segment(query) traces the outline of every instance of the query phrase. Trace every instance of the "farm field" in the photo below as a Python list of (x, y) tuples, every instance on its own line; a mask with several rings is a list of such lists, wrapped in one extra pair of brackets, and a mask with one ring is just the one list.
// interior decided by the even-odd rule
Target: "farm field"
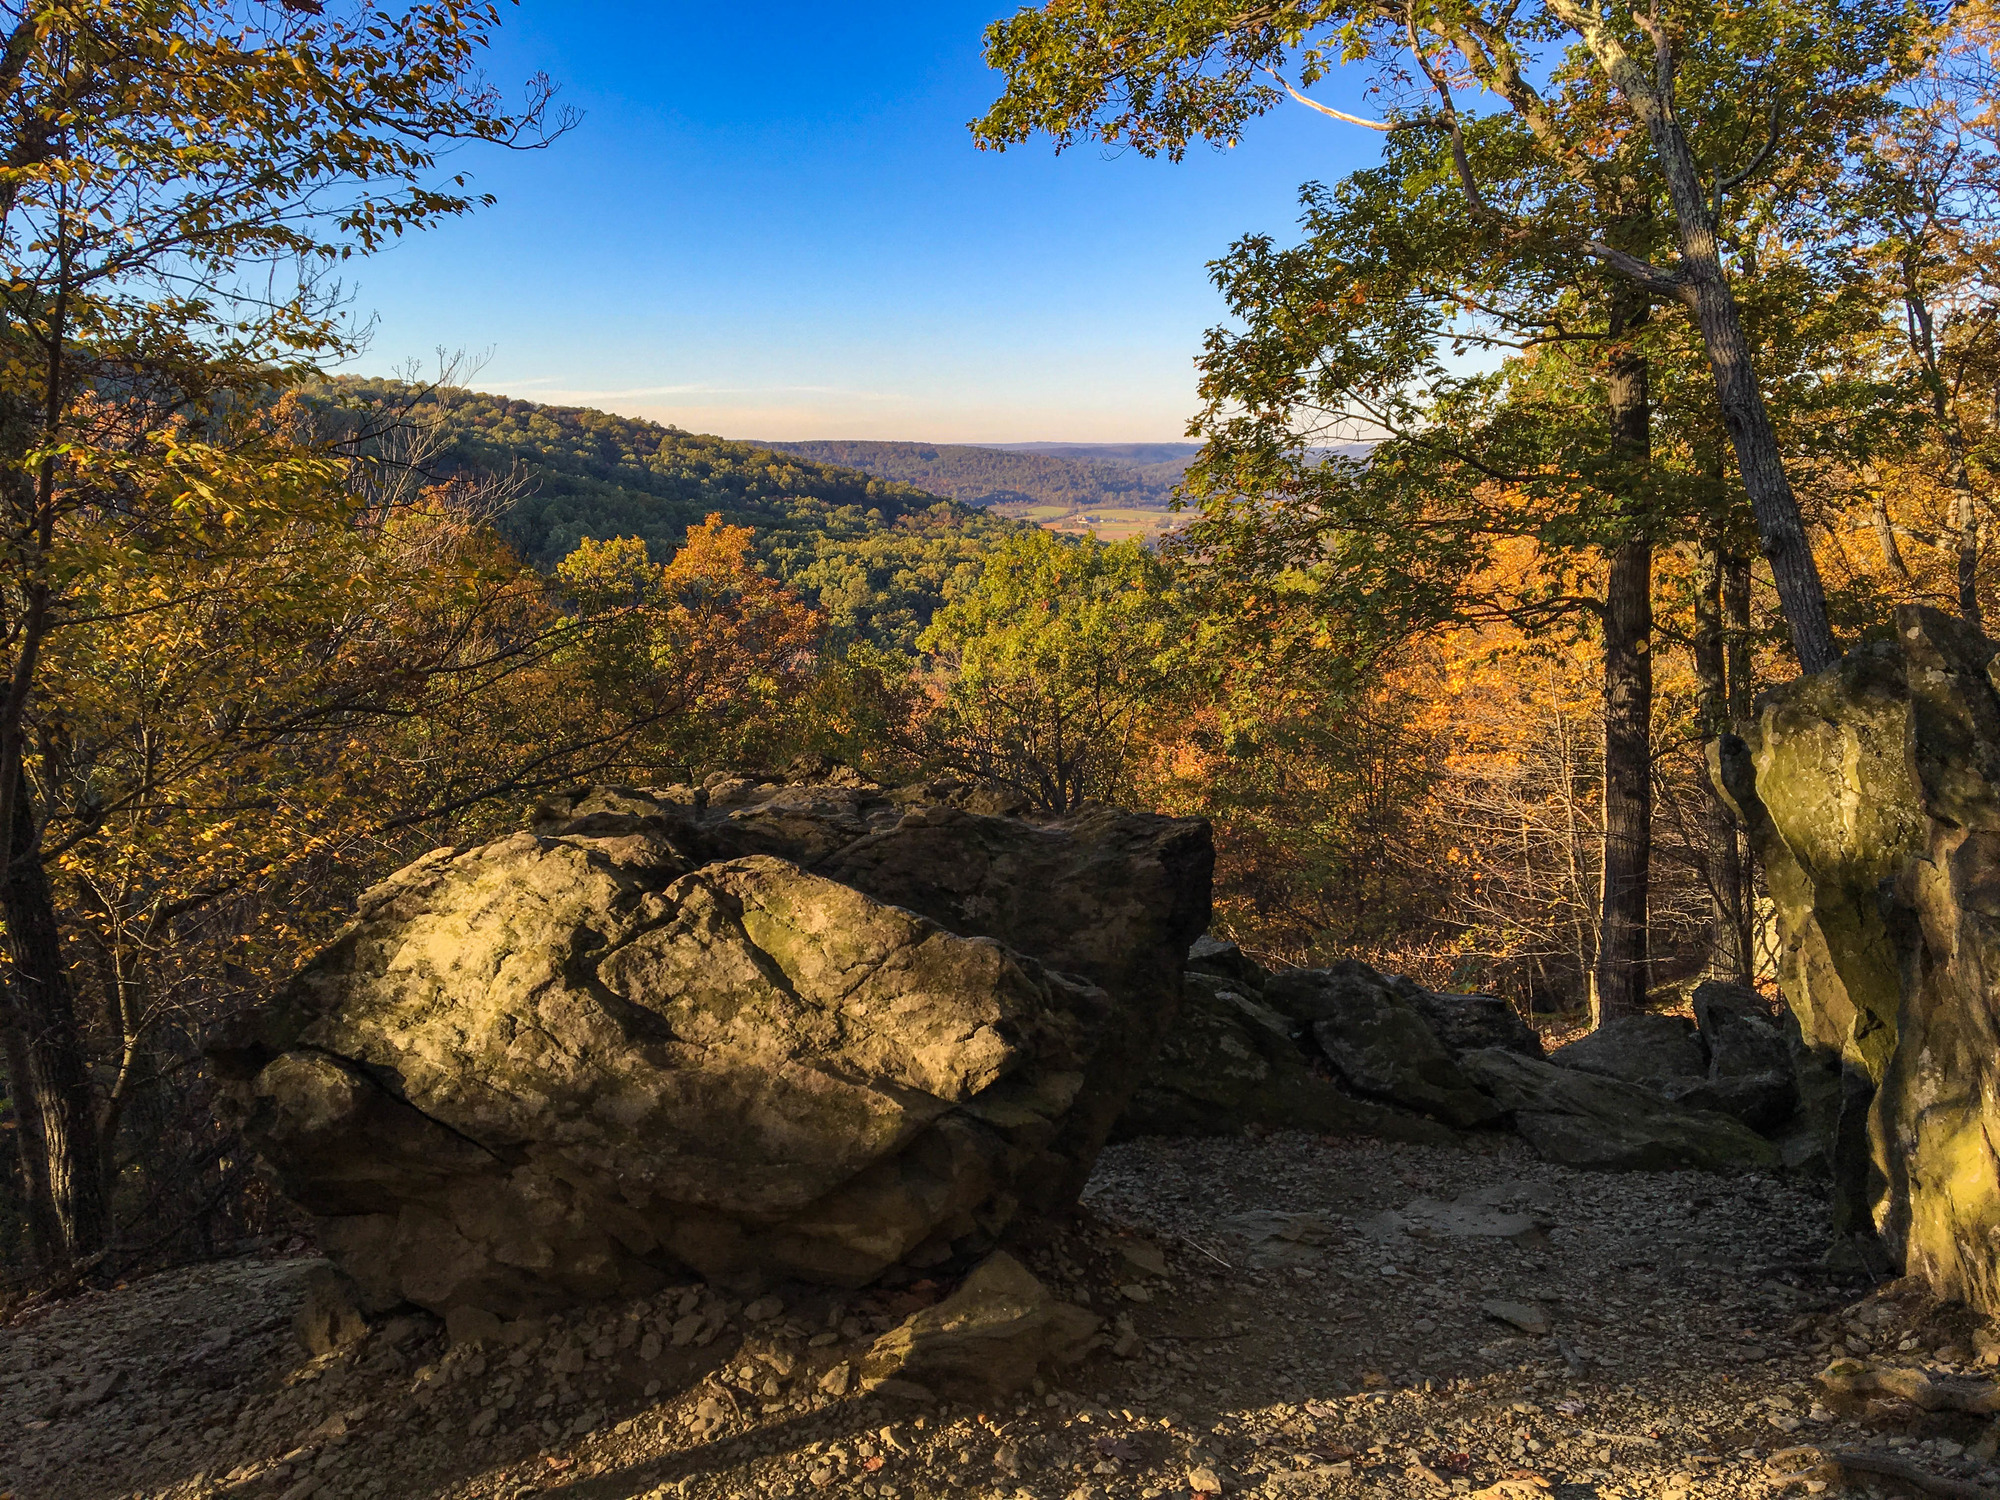
[(1171, 511), (1154, 507), (1104, 508), (1076, 508), (1047, 504), (991, 506), (995, 511), (1032, 522), (1054, 531), (1071, 535), (1091, 534), (1106, 542), (1120, 542), (1131, 539), (1156, 540), (1164, 538), (1193, 519), (1193, 513)]

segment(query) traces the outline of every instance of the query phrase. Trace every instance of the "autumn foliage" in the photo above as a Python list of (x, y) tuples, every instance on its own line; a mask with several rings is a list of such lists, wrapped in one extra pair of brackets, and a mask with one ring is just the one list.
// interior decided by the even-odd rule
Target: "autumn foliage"
[(1215, 925), (1273, 966), (1352, 957), (1543, 1012), (1654, 1004), (1703, 975), (1768, 976), (1756, 872), (1704, 759), (1771, 684), (1887, 628), (1894, 605), (1922, 599), (1982, 625), (2000, 603), (1991, 503), (2000, 472), (2000, 24), (1991, 5), (1681, 6), (1665, 22), (1556, 0), (1391, 13), (1314, 0), (1249, 11), (1195, 0), (1095, 0), (1025, 9), (988, 37), (1008, 92), (977, 129), (983, 145), (1099, 139), (1169, 154), (1236, 135), (1345, 57), (1379, 70), (1380, 161), (1302, 196), (1296, 237), (1244, 236), (1211, 266), (1231, 316), (1201, 351), (1190, 525), (1160, 551), (1056, 537), (794, 455), (416, 381), (326, 381), (320, 371), (355, 351), (331, 268), (479, 203), (442, 165), (460, 145), (539, 147), (567, 128), (543, 81), (509, 107), (475, 71), (499, 12), (468, 2), (0, 4), (0, 837), (0, 1052), (11, 1154), (0, 1178), (0, 1256), (58, 1281), (215, 1248), (283, 1219), (209, 1109), (202, 1028), (261, 995), (339, 924), (360, 890), (428, 848), (512, 830), (537, 797), (582, 781), (695, 782), (840, 762), (883, 780), (956, 779), (1049, 819), (1112, 801), (1212, 819), (1219, 847)]

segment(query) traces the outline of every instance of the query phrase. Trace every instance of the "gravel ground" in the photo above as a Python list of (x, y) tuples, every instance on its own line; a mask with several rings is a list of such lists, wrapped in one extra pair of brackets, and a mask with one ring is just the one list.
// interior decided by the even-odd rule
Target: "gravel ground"
[[(1078, 1223), (1021, 1252), (1044, 1279), (1108, 1317), (1107, 1349), (987, 1411), (893, 1401), (856, 1390), (851, 1363), (873, 1336), (949, 1289), (926, 1282), (847, 1299), (794, 1288), (745, 1304), (694, 1286), (548, 1323), (509, 1325), (505, 1345), (449, 1349), (433, 1319), (396, 1319), (348, 1353), (307, 1360), (289, 1331), (315, 1258), (278, 1255), (181, 1270), (41, 1311), (0, 1332), (0, 1491), (22, 1500), (238, 1496), (256, 1500), (557, 1495), (585, 1498), (861, 1495), (873, 1500), (1145, 1500), (1217, 1493), (1299, 1498), (1483, 1495), (1492, 1500), (1664, 1500), (1841, 1492), (1849, 1473), (1820, 1462), (1833, 1449), (1867, 1449), (1976, 1486), (2000, 1483), (1990, 1419), (1887, 1402), (1825, 1404), (1812, 1375), (1841, 1353), (1977, 1372), (1976, 1350), (2000, 1350), (1962, 1309), (1931, 1308), (1906, 1287), (1832, 1287), (1816, 1271), (1824, 1206), (1792, 1183), (1687, 1173), (1598, 1175), (1542, 1164), (1511, 1138), (1480, 1139), (1463, 1151), (1276, 1134), (1262, 1139), (1136, 1142), (1106, 1152)], [(1900, 1480), (1854, 1477), (1851, 1493), (1917, 1494)]]

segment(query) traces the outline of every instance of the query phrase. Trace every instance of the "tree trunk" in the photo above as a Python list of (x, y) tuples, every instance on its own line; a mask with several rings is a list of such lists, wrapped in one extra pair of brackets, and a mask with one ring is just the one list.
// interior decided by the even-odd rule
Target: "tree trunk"
[(1634, 532), (1610, 553), (1604, 615), (1604, 827), (1599, 942), (1592, 983), (1593, 1023), (1643, 1010), (1649, 982), (1648, 933), (1652, 801), (1650, 725), (1653, 687), (1650, 649), (1652, 546), (1643, 512), (1644, 481), (1650, 461), (1650, 402), (1646, 356), (1630, 339), (1647, 315), (1643, 304), (1613, 315), (1612, 339), (1625, 338), (1612, 355), (1607, 387), (1612, 445)]
[(1957, 578), (1960, 613), (1966, 624), (1983, 633), (1983, 612), (1977, 595), (1977, 572), (1979, 553), (1979, 529), (1977, 503), (1961, 465), (1960, 477), (1954, 501), (1954, 525), (1957, 535)]
[[(1555, 8), (1580, 33), (1647, 130), (1674, 209), (1680, 264), (1672, 290), (1690, 310), (1702, 335), (1720, 407), (1756, 519), (1761, 549), (1769, 563), (1801, 667), (1808, 674), (1829, 668), (1839, 657), (1828, 618), (1824, 590), (1797, 501), (1784, 469), (1780, 449), (1764, 403), (1739, 310), (1721, 262), (1714, 212), (1704, 176), (1672, 104), (1670, 45), (1664, 33), (1657, 34), (1655, 67), (1641, 61), (1606, 27), (1601, 11), (1563, 2)], [(1658, 288), (1658, 278), (1627, 262), (1628, 271)]]
[[(1729, 550), (1720, 555), (1722, 620), (1727, 687), (1727, 717), (1729, 724), (1746, 723), (1753, 717), (1755, 688), (1751, 643), (1751, 570), (1748, 558)], [(1755, 858), (1749, 839), (1739, 834), (1738, 841), (1741, 898), (1737, 912), (1738, 929), (1736, 943), (1753, 982), (1756, 971), (1755, 922)]]
[(1919, 362), (1948, 459), (1948, 478), (1954, 497), (1951, 523), (1956, 547), (1956, 585), (1961, 616), (1970, 627), (1983, 633), (1983, 616), (1977, 593), (1977, 571), (1979, 555), (1979, 504), (1969, 471), (1969, 456), (1964, 431), (1952, 407), (1949, 387), (1940, 365), (1933, 312), (1922, 285), (1919, 261), (1906, 257), (1903, 267), (1906, 309), (1912, 351)]
[(1797, 502), (1783, 467), (1779, 446), (1765, 407), (1734, 298), (1715, 263), (1710, 276), (1697, 277), (1692, 288), (1694, 311), (1706, 345), (1722, 413), (1738, 458), (1739, 469), (1757, 521), (1762, 552), (1768, 560), (1802, 671), (1812, 673), (1830, 668), (1839, 658), (1827, 613), (1824, 590)]
[[(1706, 793), (1703, 818), (1712, 914), (1712, 934), (1708, 970), (1713, 976), (1741, 983), (1750, 983), (1750, 963), (1745, 941), (1743, 870), (1736, 820), (1710, 778), (1704, 778)], [(1699, 549), (1694, 573), (1696, 626), (1693, 649), (1698, 682), (1698, 714), (1703, 741), (1711, 741), (1728, 731), (1730, 721), (1723, 611), (1723, 562), (1718, 547), (1707, 541)]]
[(107, 1205), (87, 1058), (69, 984), (51, 890), (42, 858), (32, 799), (25, 774), (16, 775), (12, 832), (4, 881), (0, 879), (0, 911), (4, 912), (14, 1011), (21, 1039), (21, 1069), (26, 1079), (16, 1106), (37, 1115), (45, 1165), (44, 1191), (57, 1231), (56, 1257), (69, 1262), (101, 1250), (108, 1234)]
[(1727, 683), (1727, 715), (1730, 722), (1748, 721), (1753, 715), (1754, 697), (1751, 645), (1751, 586), (1750, 567), (1748, 559), (1730, 550), (1720, 554), (1721, 592)]
[(1902, 553), (1888, 509), (1886, 496), (1878, 486), (1872, 486), (1870, 517), (1885, 567), (1907, 586), (1911, 581), (1911, 574)]
[(49, 1269), (62, 1260), (62, 1234), (49, 1193), (46, 1146), (41, 1129), (41, 1117), (32, 1100), (32, 1071), (26, 1037), (9, 1002), (0, 1021), (0, 1052), (4, 1052), (9, 1097), (15, 1120), (15, 1134), (32, 1256), (38, 1268)]

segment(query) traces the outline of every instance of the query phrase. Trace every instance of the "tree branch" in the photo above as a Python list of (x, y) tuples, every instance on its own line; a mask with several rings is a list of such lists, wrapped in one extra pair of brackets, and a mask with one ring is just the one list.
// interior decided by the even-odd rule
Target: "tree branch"
[(1424, 122), (1419, 120), (1379, 122), (1348, 114), (1315, 101), (1294, 88), (1272, 68), (1266, 66), (1261, 69), (1278, 83), (1291, 98), (1313, 110), (1338, 121), (1385, 133), (1389, 133)]

